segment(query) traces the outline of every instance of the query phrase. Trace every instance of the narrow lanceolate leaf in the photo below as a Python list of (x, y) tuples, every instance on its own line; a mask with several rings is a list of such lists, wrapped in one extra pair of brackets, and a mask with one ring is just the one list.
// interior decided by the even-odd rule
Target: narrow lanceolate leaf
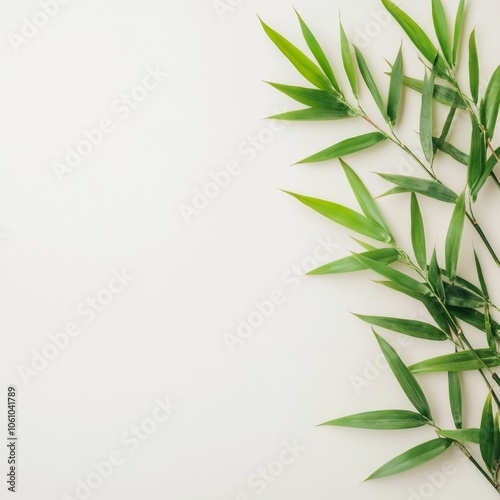
[(434, 87), (434, 76), (433, 74), (429, 77), (426, 73), (424, 80), (422, 95), (421, 111), (420, 118), (420, 140), (425, 157), (430, 164), (434, 156), (434, 147), (432, 139), (433, 118), (432, 115), (433, 91)]
[(374, 132), (351, 138), (345, 140), (302, 160), (297, 163), (309, 163), (325, 161), (337, 158), (342, 156), (346, 156), (374, 146), (379, 143), (386, 140), (387, 136), (379, 132)]
[(436, 298), (432, 297), (425, 297), (422, 302), (436, 323), (444, 332), (449, 333), (450, 331), (450, 324), (449, 319), (443, 310), (442, 305), (438, 302)]
[[(458, 93), (451, 88), (436, 84), (434, 87), (434, 91), (433, 96), (434, 100), (440, 103), (451, 107), (455, 107), (463, 109), (466, 109), (466, 105)], [(403, 78), (403, 84), (409, 88), (422, 94), (424, 84), (423, 80), (413, 78), (405, 76)]]
[[(451, 314), (459, 319), (481, 331), (486, 332), (486, 319), (484, 314), (471, 308), (463, 308), (459, 307), (449, 306), (448, 308)], [(493, 336), (498, 339), (500, 339), (500, 325), (490, 317), (490, 324), (492, 331)]]
[(424, 443), (413, 448), (394, 458), (378, 469), (366, 479), (368, 480), (385, 477), (397, 474), (425, 464), (441, 455), (452, 445), (453, 441), (443, 438), (438, 438)]
[(485, 463), (490, 470), (493, 470), (494, 462), (494, 421), (492, 405), (492, 395), (490, 391), (487, 397), (482, 414), (480, 432), (480, 447), (481, 455)]
[(489, 298), (489, 294), (488, 290), (482, 269), (482, 267), (480, 263), (479, 258), (474, 248), (474, 255), (477, 273), (479, 282), (483, 293), (485, 298)]
[(439, 137), (436, 142), (433, 136), (434, 154), (435, 155), (440, 148), (441, 144), (446, 141), (446, 139), (450, 131), (457, 109), (456, 107), (451, 107), (448, 114), (441, 133), (440, 137)]
[(500, 359), (497, 353), (489, 349), (477, 349), (473, 352), (468, 350), (432, 358), (415, 364), (409, 367), (410, 371), (415, 374), (439, 372), (476, 370), (484, 367), (484, 364), (489, 367), (495, 367), (500, 365)]
[(486, 143), (484, 134), (478, 124), (473, 119), (472, 128), (472, 132), (471, 145), (467, 176), (468, 185), (471, 192), (471, 195), (474, 201), (481, 187), (480, 181), (483, 177), (486, 167)]
[(356, 113), (346, 106), (345, 108), (339, 107), (339, 109), (329, 109), (309, 108), (287, 112), (268, 117), (268, 119), (272, 119), (294, 121), (315, 121), (336, 120), (350, 118), (357, 116)]
[(440, 436), (461, 442), (468, 442), (472, 443), (479, 444), (480, 440), (480, 429), (476, 428), (471, 428), (467, 429), (447, 430), (439, 430), (437, 431)]
[(496, 342), (493, 336), (493, 330), (492, 332), (490, 313), (489, 308), (487, 305), (485, 308), (485, 326), (486, 334), (488, 345), (491, 350), (496, 350), (497, 348)]
[(475, 28), (471, 33), (469, 40), (469, 79), (470, 85), (471, 95), (475, 103), (477, 104), (479, 96), (480, 75), (479, 74), (479, 63), (477, 47), (476, 40)]
[(389, 121), (386, 111), (386, 107), (384, 103), (375, 81), (369, 68), (363, 55), (360, 50), (356, 47), (354, 47), (356, 57), (359, 69), (362, 76), (376, 104), (385, 120)]
[(416, 195), (412, 191), (411, 196), (411, 237), (413, 249), (416, 259), (421, 269), (424, 270), (427, 268), (426, 243), (425, 233), (423, 220)]
[(333, 221), (349, 229), (379, 241), (386, 241), (390, 238), (380, 227), (368, 218), (349, 208), (332, 202), (285, 191), (307, 206)]
[(454, 146), (446, 141), (440, 142), (438, 138), (434, 137), (433, 141), (436, 147), (441, 151), (450, 156), (458, 162), (468, 167), (469, 161), (469, 154), (464, 153)]
[(444, 302), (446, 296), (444, 287), (440, 272), (436, 254), (436, 250), (434, 249), (429, 267), (428, 277), (438, 297)]
[(498, 66), (490, 80), (484, 98), (484, 125), (487, 131), (488, 139), (493, 137), (497, 121), (500, 103), (500, 66)]
[(364, 215), (384, 229), (385, 232), (392, 237), (390, 229), (385, 219), (379, 209), (374, 199), (364, 184), (359, 177), (350, 166), (341, 159), (340, 162), (353, 192)]
[(372, 325), (388, 329), (399, 333), (418, 338), (437, 341), (443, 341), (448, 339), (447, 335), (438, 328), (430, 324), (420, 321), (396, 318), (389, 317), (361, 315), (357, 314), (356, 316), (362, 320)]
[(464, 15), (465, 5), (465, 0), (461, 0), (458, 8), (456, 17), (454, 33), (453, 54), (452, 53), (453, 65), (456, 64), (460, 42), (461, 35)]
[(484, 307), (485, 303), (485, 299), (482, 297), (462, 287), (457, 286), (446, 283), (444, 285), (446, 296), (446, 305), (449, 306), (467, 308), (475, 308)]
[(403, 83), (403, 60), (402, 49), (400, 48), (394, 64), (392, 68), (389, 91), (387, 109), (387, 115), (392, 126), (396, 124), (401, 103)]
[[(324, 265), (306, 273), (312, 275), (337, 274), (364, 270), (368, 269), (354, 256), (348, 256)], [(370, 250), (361, 254), (373, 260), (386, 264), (390, 264), (398, 260), (399, 256), (398, 252), (391, 248), (384, 248), (380, 249)]]
[(428, 424), (428, 420), (421, 415), (412, 411), (400, 410), (381, 410), (361, 413), (336, 419), (320, 425), (337, 426), (368, 429), (383, 430), (389, 430), (406, 429), (420, 427)]
[(428, 295), (430, 294), (430, 289), (423, 283), (421, 283), (413, 278), (397, 270), (392, 268), (387, 265), (370, 259), (360, 254), (354, 254), (365, 266), (398, 285), (406, 289), (411, 290), (419, 294)]
[(328, 90), (332, 88), (331, 83), (318, 66), (312, 61), (308, 57), (285, 38), (266, 24), (261, 20), (262, 27), (270, 39), (304, 77), (315, 86), (322, 89)]
[(350, 44), (342, 24), (340, 21), (341, 50), (344, 68), (350, 84), (353, 94), (356, 98), (358, 97), (357, 88), (356, 78), (355, 74), (354, 65)]
[(400, 385), (410, 401), (418, 412), (424, 417), (430, 421), (432, 421), (431, 411), (427, 400), (421, 388), (416, 379), (403, 362), (392, 346), (380, 336), (374, 332), (383, 354)]
[(453, 281), (457, 273), (457, 269), (459, 253), (461, 242), (465, 218), (465, 191), (462, 192), (457, 201), (452, 217), (446, 239), (445, 250), (446, 270), (448, 278)]
[(322, 70), (328, 78), (334, 88), (340, 93), (340, 89), (332, 68), (323, 50), (312, 32), (297, 11), (296, 11), (304, 38), (308, 46)]
[[(400, 25), (417, 48), (430, 63), (434, 64), (438, 55), (437, 49), (419, 25), (402, 10), (389, 0), (381, 0), (384, 6)], [(444, 69), (443, 61), (438, 59), (438, 67)]]
[(274, 88), (285, 94), (298, 102), (317, 109), (339, 111), (346, 111), (350, 109), (345, 103), (341, 102), (337, 96), (333, 92), (319, 89), (314, 89), (287, 85), (270, 82), (266, 82)]
[(448, 25), (445, 12), (442, 4), (441, 0), (432, 0), (432, 12), (435, 31), (441, 48), (444, 55), (448, 63), (452, 64), (452, 52), (450, 46), (450, 38)]
[(444, 185), (436, 181), (413, 177), (391, 174), (378, 173), (379, 176), (396, 185), (409, 191), (421, 194), (444, 202), (453, 203), (457, 202), (458, 196), (453, 191)]
[(494, 463), (498, 464), (500, 460), (500, 412), (495, 413), (494, 435)]
[[(467, 280), (457, 275), (455, 278), (455, 282), (453, 286), (463, 288), (467, 290), (472, 292), (480, 297), (484, 298), (481, 290), (476, 286)], [(440, 272), (444, 275), (446, 275), (446, 273), (442, 268)]]
[(448, 372), (448, 383), (449, 393), (450, 407), (456, 429), (462, 429), (463, 421), (463, 409), (462, 392), (460, 376), (460, 372)]

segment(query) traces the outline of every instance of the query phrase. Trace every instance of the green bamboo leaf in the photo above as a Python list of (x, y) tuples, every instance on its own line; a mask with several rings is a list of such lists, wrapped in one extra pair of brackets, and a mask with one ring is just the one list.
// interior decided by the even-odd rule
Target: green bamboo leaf
[[(367, 268), (354, 256), (349, 256), (329, 263), (308, 272), (307, 275), (314, 275), (335, 274), (366, 270)], [(361, 254), (373, 260), (374, 260), (388, 264), (395, 262), (400, 257), (397, 251), (391, 248), (383, 248), (368, 251)]]
[(494, 435), (494, 462), (498, 467), (498, 464), (500, 460), (500, 412), (497, 412), (495, 416)]
[(260, 20), (260, 21), (265, 32), (274, 44), (306, 79), (315, 86), (321, 89), (330, 90), (332, 87), (331, 83), (316, 64), (284, 37)]
[(346, 109), (341, 109), (337, 110), (308, 108), (294, 111), (286, 112), (268, 117), (267, 119), (272, 119), (292, 121), (314, 121), (335, 120), (355, 117), (356, 115), (353, 111), (346, 107)]
[(483, 368), (483, 363), (490, 368), (495, 367), (500, 365), (500, 359), (497, 353), (489, 349), (477, 349), (473, 352), (468, 350), (432, 358), (423, 361), (410, 366), (409, 370), (414, 374), (455, 371), (464, 371), (475, 370)]
[(430, 340), (439, 341), (447, 340), (448, 338), (445, 333), (433, 325), (419, 321), (388, 317), (360, 315), (356, 314), (357, 317), (366, 322), (375, 326), (384, 328), (413, 337)]
[(462, 429), (463, 421), (463, 411), (462, 390), (461, 386), (460, 373), (452, 371), (454, 372), (448, 372), (448, 377), (449, 397), (451, 410), (455, 426), (458, 429)]
[(374, 331), (375, 335), (383, 354), (400, 385), (410, 401), (418, 412), (429, 421), (432, 421), (431, 411), (427, 400), (421, 388), (416, 379), (403, 362), (392, 346)]
[(413, 249), (416, 259), (421, 269), (424, 270), (427, 268), (426, 241), (423, 220), (416, 195), (412, 191), (411, 196), (411, 237)]
[(351, 415), (326, 422), (322, 425), (381, 430), (394, 430), (421, 427), (428, 424), (428, 420), (421, 415), (412, 411), (400, 410), (380, 410)]
[(458, 198), (456, 194), (453, 191), (442, 184), (436, 181), (413, 177), (391, 174), (378, 173), (379, 176), (392, 183), (400, 187), (408, 190), (417, 193), (442, 201), (450, 203), (456, 203)]
[(403, 58), (402, 49), (400, 48), (396, 59), (392, 69), (389, 89), (387, 109), (387, 115), (392, 126), (396, 124), (400, 108), (403, 85)]
[(484, 96), (484, 113), (483, 111), (484, 118), (483, 123), (487, 131), (488, 140), (493, 137), (496, 126), (499, 111), (500, 101), (500, 66), (498, 66), (491, 78)]
[(298, 194), (287, 191), (284, 191), (322, 215), (339, 224), (349, 229), (379, 241), (388, 242), (390, 238), (383, 230), (380, 226), (361, 214), (347, 207), (328, 201)]
[(332, 68), (323, 50), (314, 35), (298, 12), (295, 10), (300, 24), (302, 33), (307, 44), (319, 65), (335, 89), (340, 93), (340, 89)]
[(494, 456), (495, 452), (494, 445), (494, 422), (492, 404), (492, 393), (490, 391), (487, 397), (482, 414), (480, 432), (480, 449), (482, 458), (490, 471), (492, 471), (494, 467)]
[(374, 146), (379, 143), (386, 140), (388, 138), (385, 134), (378, 132), (373, 132), (344, 140), (332, 146), (298, 162), (299, 164), (306, 163), (321, 162), (349, 155)]
[(452, 445), (452, 441), (444, 438), (438, 438), (419, 445), (407, 451), (391, 460), (378, 469), (366, 479), (368, 480), (385, 477), (397, 474), (422, 465), (436, 458), (446, 451)]
[(458, 260), (462, 236), (465, 218), (465, 191), (462, 192), (457, 201), (452, 217), (448, 231), (445, 244), (446, 270), (448, 278), (453, 281), (457, 273)]
[(491, 154), (487, 161), (483, 174), (476, 184), (476, 190), (478, 193), (483, 186), (490, 175), (493, 175), (493, 170), (498, 162), (497, 157), (500, 157), (500, 147), (496, 149), (494, 154)]
[(496, 350), (497, 348), (496, 342), (494, 338), (492, 329), (491, 324), (490, 314), (489, 307), (485, 305), (485, 331), (489, 348), (492, 350)]
[[(451, 107), (456, 107), (462, 109), (466, 109), (466, 106), (463, 100), (457, 92), (451, 88), (436, 84), (434, 87), (434, 91), (433, 96), (434, 100), (444, 105)], [(424, 82), (425, 81), (405, 76), (403, 76), (403, 84), (407, 87), (420, 93), (423, 91)]]
[(371, 250), (375, 250), (378, 249), (374, 246), (368, 243), (358, 239), (352, 236), (350, 236), (352, 240), (353, 239), (355, 241), (362, 247), (366, 250), (371, 251)]
[(351, 167), (340, 158), (340, 162), (353, 192), (365, 216), (380, 226), (384, 230), (386, 234), (392, 236), (390, 229), (385, 219), (376, 204), (374, 199), (368, 190), (365, 185)]
[(425, 157), (430, 164), (434, 156), (434, 147), (432, 139), (433, 120), (432, 113), (433, 94), (434, 84), (434, 77), (433, 73), (429, 78), (426, 73), (424, 80), (422, 95), (422, 99), (420, 119), (420, 140)]
[(393, 195), (398, 194), (407, 193), (411, 191), (409, 190), (404, 188), (398, 187), (396, 187), (391, 189), (376, 197), (378, 199), (384, 197)]
[(456, 113), (457, 109), (456, 107), (451, 107), (448, 114), (441, 133), (440, 137), (436, 141), (434, 137), (432, 138), (433, 142), (434, 151), (434, 155), (436, 155), (437, 151), (440, 150), (441, 144), (446, 141), (446, 139), (450, 131), (452, 123)]
[(349, 81), (353, 94), (356, 98), (358, 97), (357, 88), (356, 77), (354, 68), (354, 64), (349, 41), (346, 35), (345, 31), (341, 22), (339, 22), (340, 26), (341, 44), (341, 50), (344, 69)]
[(471, 94), (474, 101), (477, 104), (479, 96), (480, 74), (479, 76), (479, 63), (477, 47), (476, 40), (476, 34), (475, 29), (471, 33), (469, 40), (469, 78)]
[(476, 428), (470, 428), (468, 429), (446, 430), (438, 430), (437, 432), (440, 436), (457, 441), (462, 442), (468, 442), (472, 443), (479, 444), (480, 438), (480, 429)]
[(470, 153), (467, 177), (468, 177), (467, 181), (473, 200), (475, 201), (480, 190), (487, 177), (485, 177), (486, 167), (486, 140), (483, 132), (477, 123), (473, 119), (472, 128), (471, 149)]
[[(454, 282), (453, 286), (459, 287), (467, 290), (473, 292), (473, 294), (477, 295), (484, 298), (483, 295), (482, 291), (476, 286), (458, 275), (457, 275)], [(441, 269), (441, 274), (446, 277), (446, 271), (443, 269)]]
[(455, 24), (454, 35), (453, 52), (452, 57), (453, 65), (455, 65), (457, 61), (458, 52), (460, 43), (460, 39), (462, 30), (464, 14), (465, 6), (465, 0), (460, 0), (460, 3), (457, 12)]
[(355, 54), (360, 72), (375, 102), (386, 122), (390, 121), (386, 111), (386, 107), (384, 103), (375, 81), (369, 68), (363, 55), (359, 49), (355, 45), (354, 47)]
[(344, 103), (332, 92), (319, 89), (314, 89), (287, 85), (270, 82), (266, 82), (274, 88), (295, 100), (310, 107), (325, 110), (329, 110), (341, 112), (347, 112), (351, 109)]
[(454, 146), (444, 141), (440, 143), (438, 138), (434, 137), (433, 140), (435, 147), (446, 154), (450, 156), (458, 162), (468, 167), (469, 161), (469, 155), (459, 150)]
[(468, 308), (475, 308), (484, 307), (485, 303), (484, 298), (479, 296), (468, 290), (464, 288), (445, 283), (444, 287), (446, 295), (446, 305), (455, 307)]
[(444, 287), (440, 272), (436, 254), (436, 250), (434, 249), (429, 267), (428, 277), (438, 297), (443, 301), (445, 300), (446, 296)]
[(488, 287), (487, 286), (479, 259), (475, 249), (474, 250), (474, 255), (477, 273), (478, 274), (478, 278), (484, 297), (488, 299), (489, 297)]
[(393, 282), (402, 287), (420, 294), (429, 295), (430, 291), (426, 284), (422, 283), (407, 275), (380, 262), (377, 262), (360, 254), (354, 254), (360, 261), (360, 262), (370, 269)]
[[(484, 314), (471, 308), (462, 308), (458, 307), (448, 306), (448, 309), (452, 315), (463, 321), (468, 324), (486, 333), (486, 319)], [(490, 324), (492, 331), (493, 336), (498, 339), (500, 339), (500, 325), (490, 317)]]
[(441, 0), (432, 0), (432, 12), (435, 31), (441, 48), (444, 55), (448, 63), (452, 64), (452, 52), (450, 46), (450, 37), (448, 25), (445, 12), (442, 4)]

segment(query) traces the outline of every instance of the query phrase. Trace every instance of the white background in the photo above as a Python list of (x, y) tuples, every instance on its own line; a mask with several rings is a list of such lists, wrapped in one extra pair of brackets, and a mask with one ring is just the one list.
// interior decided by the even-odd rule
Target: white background
[[(336, 243), (322, 264), (359, 249), (346, 232), (279, 191), (280, 187), (357, 206), (337, 162), (289, 168), (295, 162), (338, 141), (371, 129), (357, 121), (286, 125), (281, 132), (270, 133), (264, 117), (295, 106), (261, 80), (303, 85), (304, 81), (263, 34), (255, 14), (303, 47), (292, 4), (298, 9), (326, 47), (343, 86), (347, 87), (338, 56), (338, 11), (351, 38), (362, 48), (385, 94), (388, 84), (384, 59), (394, 60), (402, 38), (408, 75), (423, 77), (422, 65), (396, 23), (386, 18), (378, 0), (307, 0), (247, 1), (218, 14), (212, 0), (72, 0), (17, 51), (9, 38), (41, 9), (36, 1), (0, 1), (0, 97), (2, 146), (0, 150), (0, 313), (3, 392), (12, 383), (18, 388), (18, 499), (52, 500), (76, 496), (77, 479), (84, 479), (116, 450), (125, 460), (90, 496), (97, 499), (245, 500), (410, 499), (412, 490), (436, 499), (496, 498), (495, 494), (472, 466), (453, 453), (398, 477), (360, 484), (379, 464), (434, 435), (430, 428), (383, 433), (314, 426), (335, 417), (370, 409), (411, 408), (388, 369), (373, 373), (361, 388), (354, 386), (378, 358), (378, 347), (368, 328), (348, 312), (416, 317), (422, 314), (420, 306), (372, 283), (370, 273), (290, 281), (292, 270), (306, 271), (321, 239)], [(466, 31), (477, 25), (483, 75), (488, 78), (497, 64), (498, 8), (495, 0), (473, 0), (468, 7)], [(370, 172), (419, 173), (395, 147), (386, 144), (348, 159), (377, 195), (390, 186)], [(115, 130), (60, 182), (52, 167), (105, 117), (112, 120)], [(232, 353), (225, 344), (224, 334), (235, 335), (239, 318), (245, 318), (276, 289), (283, 291), (284, 303)], [(225, 169), (229, 161), (238, 163), (240, 173), (187, 224), (179, 209), (211, 181), (210, 173)], [(81, 333), (44, 368), (23, 382), (18, 367), (31, 365), (33, 356), (72, 320), (81, 325)], [(106, 287), (114, 270), (134, 276), (128, 287), (88, 324), (76, 311), (80, 304)], [(180, 406), (135, 452), (122, 442), (122, 435), (152, 415), (159, 397)], [(170, 73), (124, 121), (113, 109), (114, 102), (141, 82), (149, 66)], [(261, 494), (247, 481), (279, 457), (285, 442), (298, 444), (302, 451)], [(428, 241), (441, 249), (452, 206), (426, 200), (422, 208), (429, 227)], [(445, 377), (421, 377), (439, 424), (451, 427)], [(403, 195), (380, 202), (403, 245), (408, 248), (408, 198)], [(488, 184), (476, 211), (498, 249), (498, 193)], [(418, 96), (407, 92), (401, 129), (410, 146), (418, 148)], [(471, 409), (466, 424), (478, 425), (478, 410), (485, 398), (484, 386), (474, 376), (465, 384)], [(448, 345), (433, 348), (416, 340), (400, 349), (407, 363), (450, 350)], [(464, 168), (442, 160), (439, 171), (458, 191), (464, 184)], [(430, 31), (430, 1), (400, 3)], [(467, 149), (468, 125), (465, 118), (453, 133), (453, 142)], [(452, 475), (429, 489), (429, 474), (449, 466)], [(496, 275), (481, 244), (476, 242), (493, 287)], [(470, 262), (472, 232), (467, 228), (462, 262)], [(262, 137), (268, 143), (249, 146), (252, 137)], [(473, 270), (462, 265), (460, 273), (473, 278)], [(397, 344), (399, 337), (384, 331), (386, 338)], [(456, 1), (447, 1), (448, 12), (454, 14)], [(363, 102), (372, 110), (368, 94), (362, 93)], [(1, 484), (2, 498), (11, 495)], [(6, 451), (0, 456), (5, 471)]]

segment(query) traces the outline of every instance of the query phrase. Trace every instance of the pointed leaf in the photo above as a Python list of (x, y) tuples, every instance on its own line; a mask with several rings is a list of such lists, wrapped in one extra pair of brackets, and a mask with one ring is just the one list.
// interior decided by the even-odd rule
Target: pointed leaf
[(309, 108), (287, 112), (268, 117), (268, 119), (286, 120), (293, 121), (312, 121), (335, 120), (355, 117), (356, 115), (353, 111), (346, 107), (345, 109), (339, 108), (338, 110), (330, 109), (321, 109)]
[(479, 62), (477, 49), (475, 29), (471, 33), (469, 40), (469, 78), (471, 94), (474, 101), (477, 104), (479, 96), (480, 74), (479, 76)]
[(325, 161), (352, 154), (371, 147), (387, 139), (386, 135), (379, 132), (374, 132), (347, 139), (336, 144), (309, 157), (302, 160), (297, 163), (309, 163)]
[(342, 58), (345, 72), (348, 78), (353, 94), (357, 98), (358, 96), (356, 79), (353, 59), (352, 55), (349, 41), (346, 35), (345, 31), (341, 22), (340, 23), (341, 46)]
[(474, 201), (481, 187), (480, 181), (483, 177), (486, 167), (486, 143), (484, 134), (477, 123), (473, 120), (472, 129), (471, 147), (468, 168), (468, 185)]
[(440, 150), (441, 144), (445, 142), (448, 135), (450, 131), (452, 123), (456, 113), (457, 109), (456, 107), (451, 107), (447, 116), (447, 118), (443, 126), (442, 132), (440, 136), (437, 140), (437, 142), (433, 136), (434, 155), (436, 155), (437, 151)]
[(434, 147), (432, 139), (433, 120), (432, 113), (433, 94), (434, 84), (434, 75), (428, 77), (426, 73), (424, 80), (422, 95), (422, 99), (420, 119), (420, 140), (425, 157), (430, 164), (434, 156)]
[(468, 350), (432, 358), (426, 360), (415, 364), (409, 367), (410, 371), (415, 374), (439, 372), (475, 370), (483, 368), (483, 363), (489, 367), (500, 366), (500, 359), (496, 352), (486, 349), (477, 349), (473, 352)]
[(465, 5), (465, 0), (460, 0), (460, 3), (457, 12), (455, 24), (454, 35), (453, 52), (452, 57), (453, 65), (455, 65), (457, 60), (459, 46), (460, 44), (460, 39), (462, 28), (464, 15)]
[(493, 470), (494, 464), (494, 422), (492, 404), (492, 395), (490, 391), (487, 397), (482, 414), (480, 432), (480, 449), (482, 458), (490, 471)]
[(465, 191), (458, 197), (447, 234), (445, 248), (446, 266), (446, 270), (448, 278), (453, 281), (457, 273), (457, 268), (465, 217)]
[(400, 48), (396, 59), (392, 69), (391, 76), (388, 98), (387, 111), (387, 115), (392, 126), (396, 124), (401, 103), (403, 84), (403, 58), (402, 49)]
[(445, 57), (447, 61), (451, 64), (452, 62), (452, 52), (450, 46), (450, 39), (449, 30), (445, 12), (441, 0), (432, 0), (432, 9), (433, 19), (435, 30), (440, 46)]
[(449, 397), (451, 410), (455, 426), (458, 429), (462, 429), (463, 421), (463, 409), (462, 392), (460, 376), (460, 372), (448, 372)]
[(477, 254), (474, 248), (474, 255), (477, 273), (478, 275), (478, 279), (483, 293), (485, 298), (489, 298), (489, 294), (488, 290), (480, 262)]
[(368, 480), (385, 477), (397, 474), (422, 465), (436, 458), (443, 453), (452, 445), (452, 441), (444, 438), (437, 438), (417, 446), (394, 458), (378, 469), (366, 479)]
[(500, 460), (500, 412), (497, 412), (495, 416), (494, 433), (494, 463), (495, 463), (497, 467)]
[(454, 146), (444, 141), (439, 143), (439, 139), (434, 137), (433, 141), (437, 149), (441, 151), (450, 156), (458, 162), (468, 167), (469, 161), (469, 155), (459, 150)]
[(336, 419), (320, 425), (338, 426), (356, 428), (383, 430), (389, 430), (406, 429), (420, 427), (428, 424), (428, 420), (421, 415), (412, 411), (400, 410), (381, 410), (361, 413)]
[(484, 124), (487, 131), (488, 139), (493, 137), (499, 112), (500, 100), (500, 66), (498, 66), (490, 80), (484, 98)]
[[(434, 91), (433, 96), (434, 100), (442, 104), (452, 107), (456, 107), (462, 109), (466, 109), (466, 106), (459, 94), (451, 88), (436, 84), (434, 87)], [(405, 76), (403, 78), (403, 84), (408, 87), (422, 94), (424, 84), (423, 80), (413, 78)]]
[[(451, 306), (447, 306), (447, 307), (451, 314), (459, 319), (481, 331), (486, 332), (486, 319), (484, 314), (471, 308), (464, 308)], [(490, 324), (492, 331), (493, 336), (498, 339), (500, 339), (500, 324), (490, 318)]]
[(479, 444), (480, 436), (480, 429), (474, 428), (470, 428), (468, 429), (446, 430), (439, 430), (437, 431), (439, 435), (456, 441), (463, 442), (468, 442), (472, 443)]
[(349, 111), (349, 107), (345, 103), (341, 102), (337, 96), (333, 92), (329, 91), (287, 85), (270, 82), (265, 82), (295, 100), (310, 107), (325, 110), (341, 111), (345, 112)]
[(411, 235), (413, 250), (417, 261), (421, 269), (424, 270), (427, 268), (426, 245), (426, 241), (423, 220), (416, 195), (412, 191), (411, 196)]
[(446, 296), (444, 287), (440, 272), (436, 254), (436, 250), (434, 249), (430, 263), (428, 277), (437, 295), (440, 299), (444, 301)]
[(485, 299), (481, 297), (462, 287), (457, 286), (446, 283), (444, 285), (446, 296), (446, 305), (449, 306), (467, 308), (475, 308), (484, 307), (485, 303)]

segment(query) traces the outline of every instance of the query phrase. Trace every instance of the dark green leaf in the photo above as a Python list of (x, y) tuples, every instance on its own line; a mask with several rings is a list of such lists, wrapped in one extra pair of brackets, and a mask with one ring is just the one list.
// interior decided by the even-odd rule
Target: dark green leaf
[(454, 371), (452, 372), (448, 372), (448, 378), (449, 394), (450, 406), (455, 426), (458, 429), (462, 429), (463, 421), (463, 410), (462, 391), (461, 386), (460, 373)]
[(494, 461), (498, 466), (498, 464), (500, 460), (500, 412), (495, 413), (494, 435)]
[(449, 306), (465, 308), (476, 308), (483, 307), (485, 303), (485, 299), (462, 287), (457, 286), (446, 283), (444, 285), (446, 296), (446, 304)]
[(336, 144), (309, 157), (302, 160), (297, 163), (309, 163), (325, 161), (352, 154), (371, 147), (387, 139), (386, 135), (379, 132), (374, 132), (347, 139)]
[(456, 113), (457, 109), (456, 107), (451, 107), (448, 114), (445, 122), (440, 137), (436, 140), (433, 136), (434, 155), (436, 155), (436, 151), (440, 150), (442, 144), (445, 142), (451, 128), (452, 123)]
[(438, 138), (433, 138), (433, 142), (438, 149), (446, 154), (447, 154), (460, 163), (468, 167), (469, 161), (469, 155), (459, 150), (454, 146), (444, 141), (440, 143)]
[(422, 99), (420, 119), (420, 140), (425, 157), (430, 164), (434, 156), (434, 147), (432, 139), (433, 135), (432, 134), (433, 122), (432, 113), (434, 78), (433, 73), (429, 78), (426, 73), (424, 80), (422, 95)]
[(445, 13), (441, 0), (432, 0), (432, 9), (433, 19), (435, 30), (440, 46), (445, 57), (448, 62), (452, 65), (452, 52), (450, 46), (450, 39), (449, 30)]
[(396, 59), (392, 69), (391, 76), (388, 98), (387, 111), (387, 115), (392, 126), (395, 126), (397, 120), (401, 103), (402, 90), (403, 86), (403, 60), (402, 49), (400, 48)]
[(459, 46), (460, 44), (460, 39), (462, 28), (464, 15), (465, 5), (465, 0), (460, 0), (460, 3), (457, 12), (454, 33), (454, 39), (452, 59), (453, 59), (453, 65), (455, 65), (457, 60)]
[(480, 183), (482, 179), (487, 180), (484, 175), (486, 168), (486, 142), (484, 134), (475, 120), (473, 120), (472, 127), (471, 149), (470, 153), (468, 169), (468, 185), (474, 202), (482, 185)]
[(493, 331), (492, 331), (490, 315), (489, 308), (487, 305), (485, 308), (485, 328), (488, 345), (491, 350), (496, 350), (497, 348), (496, 342), (493, 336)]
[(482, 414), (480, 432), (480, 449), (482, 458), (491, 472), (493, 470), (494, 462), (494, 422), (492, 404), (492, 395), (490, 391), (487, 397)]
[(342, 57), (344, 68), (350, 84), (353, 93), (356, 98), (358, 97), (355, 72), (354, 68), (354, 64), (349, 41), (346, 35), (345, 31), (341, 22), (340, 23), (341, 47)]
[(368, 480), (385, 477), (403, 472), (424, 464), (436, 458), (447, 450), (452, 444), (451, 440), (441, 438), (437, 438), (417, 446), (394, 458), (381, 467), (366, 479)]
[(446, 430), (437, 430), (438, 434), (446, 438), (452, 439), (456, 441), (463, 442), (467, 442), (479, 444), (480, 436), (480, 429), (474, 428), (468, 429)]
[[(466, 109), (466, 106), (459, 94), (451, 88), (435, 84), (433, 98), (440, 103), (452, 107), (458, 107), (456, 108)], [(403, 84), (408, 87), (418, 92), (422, 93), (424, 84), (423, 80), (413, 78), (405, 76), (403, 78)]]
[(320, 425), (340, 426), (345, 427), (369, 429), (384, 430), (389, 430), (406, 429), (420, 427), (425, 425), (429, 422), (420, 414), (411, 411), (401, 410), (381, 410), (361, 413), (336, 419)]
[(446, 270), (448, 278), (453, 281), (457, 273), (458, 260), (462, 236), (465, 218), (465, 191), (462, 192), (457, 201), (451, 220), (446, 239), (445, 250)]
[(416, 195), (412, 191), (411, 196), (411, 236), (414, 253), (417, 261), (421, 269), (424, 270), (427, 268), (426, 243), (425, 233), (423, 221), (420, 209)]
[(272, 119), (296, 121), (312, 121), (335, 120), (355, 117), (356, 115), (349, 107), (341, 108), (337, 110), (329, 109), (321, 109), (309, 108), (287, 112), (268, 117), (268, 119)]
[(409, 367), (410, 371), (415, 374), (439, 372), (456, 371), (476, 370), (484, 367), (483, 363), (489, 367), (495, 367), (500, 365), (500, 359), (496, 352), (486, 349), (477, 349), (473, 352), (468, 350), (432, 358), (415, 364)]
[(484, 124), (487, 131), (488, 139), (493, 137), (499, 112), (500, 100), (500, 66), (498, 66), (491, 78), (485, 93), (484, 102)]
[(471, 33), (469, 40), (469, 78), (471, 94), (474, 101), (477, 104), (479, 96), (480, 74), (479, 76), (479, 63), (475, 32), (475, 28)]
[(341, 112), (349, 112), (350, 108), (345, 103), (341, 102), (333, 92), (329, 91), (287, 85), (270, 82), (265, 82), (273, 87), (283, 93), (295, 100), (310, 107), (325, 110), (329, 110)]
[[(455, 316), (470, 325), (486, 333), (486, 320), (484, 314), (471, 308), (462, 308), (458, 307), (448, 306), (448, 309), (453, 316)], [(492, 329), (492, 333), (495, 337), (500, 339), (500, 325), (490, 317), (490, 325)]]
[(488, 290), (480, 262), (477, 254), (474, 248), (474, 255), (477, 273), (478, 275), (478, 279), (483, 293), (485, 298), (489, 298), (489, 294)]
[(444, 302), (446, 296), (444, 287), (440, 272), (436, 254), (436, 250), (434, 249), (429, 267), (428, 277), (438, 297)]

